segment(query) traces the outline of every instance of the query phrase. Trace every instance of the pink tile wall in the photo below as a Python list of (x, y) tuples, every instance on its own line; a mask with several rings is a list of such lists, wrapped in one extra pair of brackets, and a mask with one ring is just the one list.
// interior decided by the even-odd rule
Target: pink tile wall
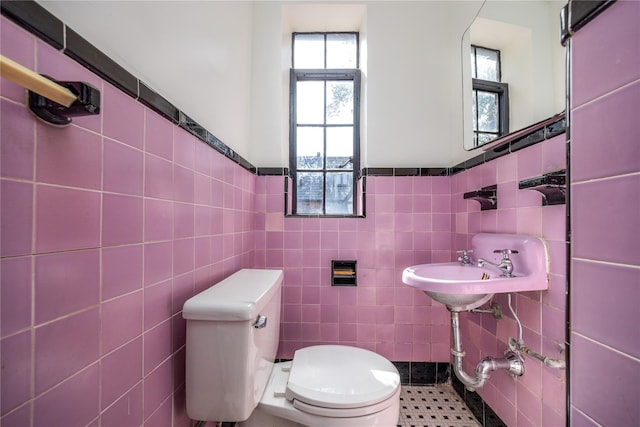
[(571, 220), (573, 235), (571, 270), (571, 425), (640, 425), (640, 414), (637, 404), (640, 400), (640, 319), (636, 303), (640, 298), (640, 251), (636, 242), (640, 225), (640, 151), (638, 144), (640, 133), (636, 118), (640, 103), (640, 29), (637, 24), (640, 14), (640, 2), (622, 0), (615, 3), (574, 35), (571, 41), (572, 62), (571, 147)]
[[(479, 232), (492, 232), (530, 235), (543, 238), (547, 244), (550, 262), (549, 273), (549, 289), (545, 291), (513, 294), (512, 304), (523, 326), (523, 335), (526, 346), (549, 357), (565, 359), (559, 348), (564, 343), (565, 319), (566, 264), (566, 205), (542, 206), (542, 195), (534, 190), (518, 190), (518, 181), (566, 168), (565, 135), (560, 135), (551, 139), (452, 176), (452, 198), (453, 250), (470, 248), (470, 237)], [(492, 373), (489, 382), (478, 392), (507, 425), (564, 425), (565, 377), (563, 371), (547, 368), (535, 359), (526, 357), (524, 376), (514, 379), (503, 371)], [(499, 295), (495, 297), (505, 316), (499, 321), (488, 314), (463, 314), (461, 324), (463, 347), (467, 354), (464, 365), (466, 371), (472, 374), (479, 360), (486, 356), (501, 356), (507, 345), (509, 337), (517, 337), (517, 324), (509, 312), (506, 295)], [(498, 210), (481, 211), (478, 202), (464, 199), (462, 194), (493, 183), (498, 185)]]
[[(450, 261), (453, 250), (468, 247), (471, 235), (480, 231), (513, 232), (543, 236), (549, 244), (551, 259), (550, 291), (517, 295), (514, 302), (524, 322), (527, 346), (558, 358), (557, 346), (563, 339), (565, 271), (564, 206), (541, 207), (539, 193), (516, 190), (518, 180), (565, 167), (564, 140), (561, 136), (452, 177), (368, 177), (366, 219), (302, 219), (283, 216), (282, 177), (256, 177), (2, 18), (2, 53), (49, 75), (87, 81), (102, 89), (103, 113), (96, 117), (75, 118), (72, 127), (57, 130), (36, 122), (22, 105), (22, 90), (2, 79), (1, 83), (1, 187), (2, 361), (8, 373), (2, 376), (2, 425), (77, 425), (188, 425), (184, 409), (184, 324), (180, 311), (184, 300), (241, 267), (282, 268), (285, 272), (280, 357), (291, 357), (297, 348), (318, 343), (341, 343), (372, 349), (394, 361), (450, 361), (449, 312), (420, 292), (401, 283), (401, 271), (411, 264)], [(528, 360), (528, 374), (517, 380), (497, 373), (480, 394), (509, 425), (554, 425), (564, 421), (564, 376)], [(499, 322), (485, 315), (464, 319), (464, 343), (473, 364), (484, 355), (501, 353), (509, 336), (515, 336), (515, 322), (508, 316)], [(358, 262), (358, 287), (330, 287), (330, 260), (355, 258)], [(462, 192), (495, 183), (500, 187), (500, 209), (481, 213), (476, 202), (462, 200)]]
[[(322, 343), (336, 343), (356, 346), (373, 350), (394, 361), (449, 361), (449, 316), (444, 306), (435, 304), (424, 294), (403, 284), (401, 278), (403, 269), (414, 264), (451, 260), (450, 177), (367, 177), (367, 218), (305, 218), (283, 217), (283, 177), (259, 177), (256, 188), (256, 267), (284, 268), (285, 277), (281, 339), (278, 357), (289, 358), (297, 348)], [(357, 260), (358, 287), (331, 287), (330, 265), (333, 259)]]
[(0, 248), (2, 377), (1, 388), (1, 426), (167, 425), (190, 426), (184, 410), (184, 322), (181, 317), (182, 303), (190, 296), (240, 268), (253, 266), (255, 176), (113, 87), (9, 21), (1, 17), (1, 53), (33, 69), (63, 79), (88, 81), (102, 91), (102, 113), (98, 116), (74, 118), (72, 126), (60, 129), (37, 122), (23, 106), (24, 91), (4, 78), (0, 83), (1, 134), (0, 147), (1, 244)]

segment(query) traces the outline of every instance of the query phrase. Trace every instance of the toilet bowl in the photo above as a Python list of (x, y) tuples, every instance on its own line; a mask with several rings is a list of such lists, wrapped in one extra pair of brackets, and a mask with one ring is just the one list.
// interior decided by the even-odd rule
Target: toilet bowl
[(258, 405), (248, 420), (239, 425), (245, 427), (282, 427), (305, 426), (313, 427), (392, 426), (397, 424), (399, 412), (399, 376), (395, 367), (388, 360), (373, 352), (355, 347), (336, 345), (320, 345), (304, 348), (297, 351), (292, 361), (275, 364), (266, 388)]
[(283, 276), (280, 270), (245, 270), (240, 271), (188, 300), (183, 306), (183, 316), (187, 322), (186, 369), (186, 400), (188, 417), (200, 421), (234, 421), (245, 427), (355, 427), (396, 426), (399, 413), (400, 378), (396, 367), (385, 358), (369, 350), (343, 345), (318, 345), (296, 350), (293, 361), (274, 363), (279, 338), (281, 289)]

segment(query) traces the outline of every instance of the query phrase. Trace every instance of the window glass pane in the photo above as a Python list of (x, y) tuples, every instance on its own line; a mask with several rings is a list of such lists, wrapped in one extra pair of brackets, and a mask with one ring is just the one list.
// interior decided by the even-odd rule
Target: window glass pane
[(476, 68), (475, 59), (476, 59), (475, 54), (475, 47), (472, 46), (471, 51), (470, 59), (471, 63), (471, 77), (473, 78), (477, 78), (476, 72)]
[(323, 155), (324, 151), (323, 136), (323, 127), (297, 127), (297, 169), (323, 169)]
[(353, 155), (353, 147), (354, 143), (353, 138), (353, 126), (346, 126), (344, 127), (328, 127), (326, 131), (327, 139), (327, 169), (333, 169), (338, 168), (347, 170), (351, 170), (353, 166), (352, 162), (346, 163)]
[(322, 214), (323, 198), (323, 174), (319, 173), (299, 172), (297, 175), (297, 213), (304, 214)]
[(351, 214), (353, 211), (353, 172), (340, 172), (338, 173), (327, 173), (326, 180), (326, 214)]
[(485, 49), (477, 47), (476, 52), (477, 78), (492, 81), (499, 81), (498, 64), (498, 52), (493, 50)]
[(324, 34), (296, 34), (294, 38), (293, 55), (293, 68), (310, 69), (324, 68)]
[(356, 34), (327, 34), (327, 68), (357, 68), (357, 51)]
[(478, 123), (478, 131), (498, 132), (499, 128), (498, 103), (498, 94), (489, 92), (479, 91), (477, 93)]
[(327, 81), (326, 88), (326, 96), (327, 107), (326, 112), (327, 116), (326, 121), (329, 124), (353, 124), (353, 89), (354, 85), (353, 81)]
[(494, 134), (490, 134), (480, 133), (477, 136), (477, 145), (482, 145), (487, 143), (496, 138), (499, 135)]
[(296, 112), (298, 124), (320, 124), (324, 123), (324, 89), (325, 85), (323, 81), (298, 81), (296, 85)]
[(472, 93), (472, 110), (473, 126), (473, 130), (476, 131), (478, 130), (477, 115), (477, 90), (473, 90)]

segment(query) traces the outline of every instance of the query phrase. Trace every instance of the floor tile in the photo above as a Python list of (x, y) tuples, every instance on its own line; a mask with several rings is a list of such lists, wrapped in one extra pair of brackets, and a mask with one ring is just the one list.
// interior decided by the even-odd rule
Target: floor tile
[(400, 401), (400, 417), (398, 421), (398, 427), (479, 427), (480, 425), (462, 400), (450, 385), (441, 384), (436, 386), (402, 386)]

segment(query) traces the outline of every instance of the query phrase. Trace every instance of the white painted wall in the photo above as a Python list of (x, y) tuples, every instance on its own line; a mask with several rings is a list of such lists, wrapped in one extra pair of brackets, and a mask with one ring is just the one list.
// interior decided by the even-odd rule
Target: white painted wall
[(251, 80), (252, 40), (252, 3), (243, 1), (78, 1), (38, 0), (40, 4), (99, 49), (209, 130), (226, 144), (245, 157), (250, 153)]
[(471, 32), (471, 42), (484, 45), (501, 50), (501, 58), (503, 62), (503, 81), (510, 84), (511, 116), (511, 131), (517, 130), (536, 122), (547, 118), (564, 110), (565, 85), (564, 64), (564, 49), (560, 44), (560, 9), (567, 3), (560, 0), (528, 1), (524, 0), (510, 1), (489, 0), (485, 3), (479, 15), (480, 26), (473, 24)]
[[(361, 30), (365, 58), (363, 65), (365, 83), (362, 113), (362, 167), (449, 166), (477, 154), (463, 150), (461, 37), (478, 9), (480, 1), (382, 1), (324, 2), (309, 15), (305, 10), (312, 1), (77, 1), (39, 0), (43, 6), (117, 62), (200, 123), (233, 149), (256, 166), (288, 166), (288, 70), (290, 66), (290, 34), (292, 30)], [(318, 22), (325, 22), (325, 28), (306, 28)], [(330, 12), (333, 7), (339, 8), (337, 15)], [(341, 28), (355, 24), (359, 28)]]
[(368, 32), (368, 117), (366, 166), (372, 167), (381, 166), (451, 166), (463, 156), (471, 157), (462, 150), (462, 70), (460, 50), (461, 36), (472, 19), (467, 2), (426, 1), (422, 2), (372, 2), (368, 4), (367, 18)]
[(259, 167), (288, 167), (288, 139), (289, 113), (288, 84), (289, 76), (288, 71), (291, 65), (289, 41), (285, 33), (291, 30), (283, 31), (286, 24), (281, 8), (271, 2), (256, 2), (253, 7), (253, 26), (252, 95), (250, 129), (250, 162)]
[[(288, 166), (288, 72), (290, 65), (290, 31), (332, 30), (358, 30), (361, 34), (363, 89), (361, 167), (450, 166), (461, 158), (472, 156), (462, 149), (461, 37), (477, 9), (478, 2), (436, 1), (372, 1), (358, 2), (358, 6), (331, 3), (329, 8), (319, 8), (306, 2), (256, 2), (254, 6), (253, 109), (253, 161), (260, 166)], [(283, 17), (277, 21), (278, 10)]]

